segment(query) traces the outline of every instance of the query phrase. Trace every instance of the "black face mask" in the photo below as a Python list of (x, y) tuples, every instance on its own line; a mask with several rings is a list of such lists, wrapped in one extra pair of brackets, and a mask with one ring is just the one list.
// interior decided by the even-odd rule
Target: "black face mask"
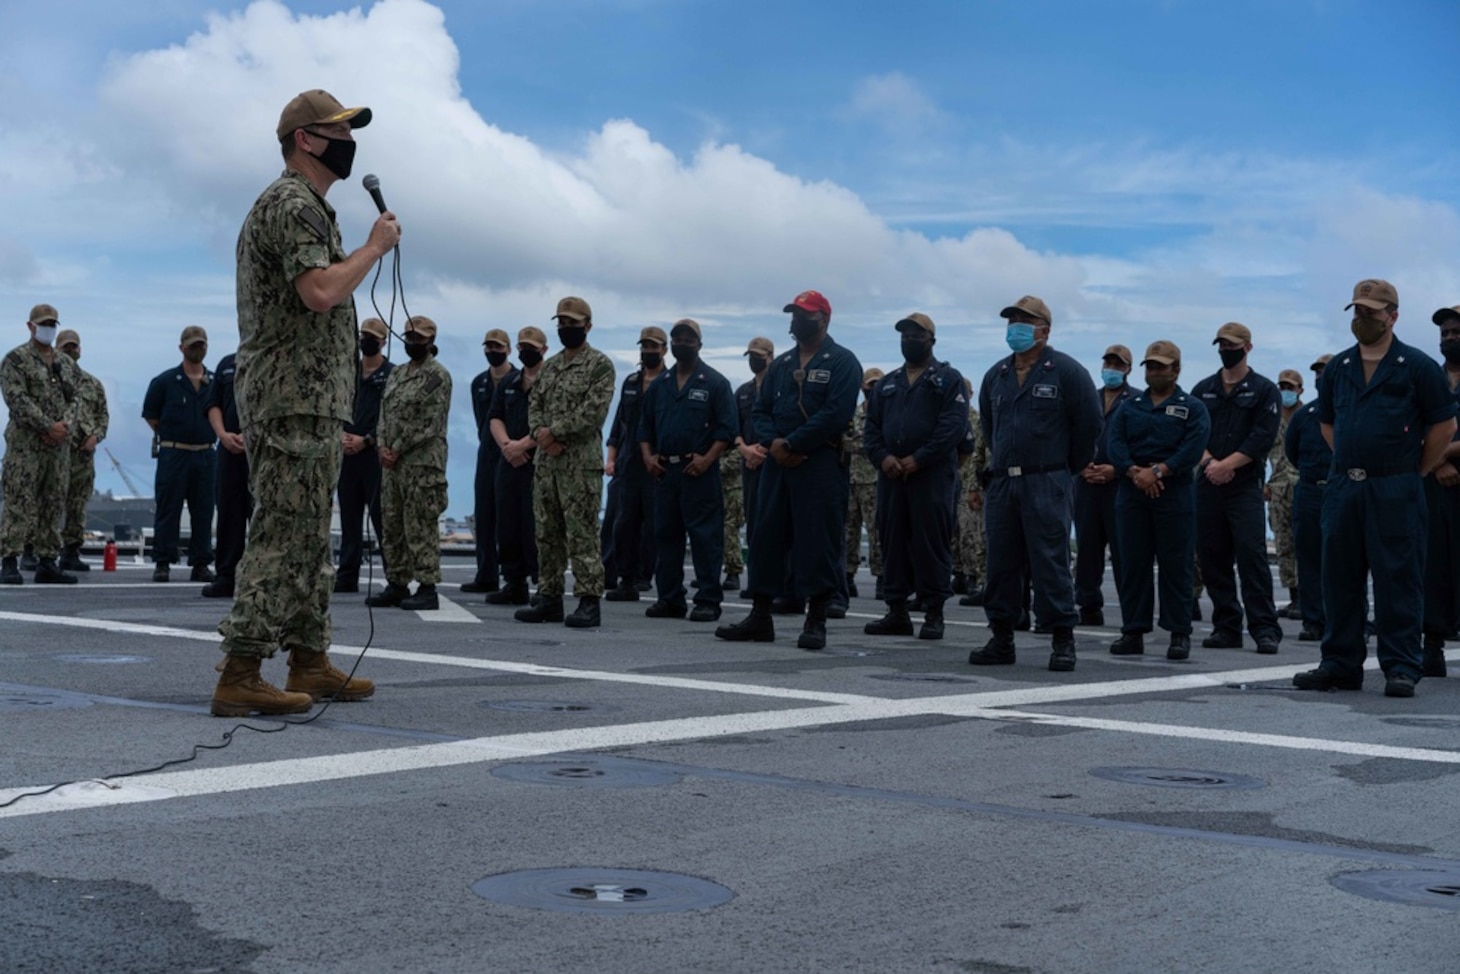
[(870, 399), (870, 398), (875, 387), (875, 383), (874, 385), (863, 386), (861, 390), (864, 398)]
[(408, 357), (412, 362), (419, 362), (427, 358), (431, 353), (433, 346), (429, 343), (421, 343), (405, 342), (405, 350)]
[(534, 367), (542, 361), (543, 357), (541, 352), (534, 348), (529, 348), (525, 349), (519, 349), (519, 359), (524, 366), (528, 368)]
[(1164, 394), (1168, 392), (1175, 386), (1177, 378), (1175, 374), (1163, 374), (1165, 375), (1150, 376), (1147, 381), (1151, 392), (1157, 394)]
[(918, 339), (904, 338), (901, 341), (901, 350), (903, 357), (907, 364), (917, 366), (924, 364), (931, 357), (932, 343)]
[(495, 367), (503, 365), (507, 360), (507, 353), (504, 351), (486, 351), (486, 358), (490, 366)]
[(662, 364), (662, 353), (654, 352), (644, 352), (640, 354), (643, 367), (650, 369), (656, 369)]
[(793, 315), (790, 327), (790, 333), (800, 342), (807, 342), (816, 338), (820, 330), (820, 324), (816, 319), (799, 315)]
[(377, 355), (381, 350), (382, 345), (381, 340), (373, 336), (367, 336), (361, 338), (359, 342), (359, 349), (363, 356), (370, 357)]
[(671, 346), (671, 352), (677, 363), (688, 365), (692, 365), (698, 360), (699, 354), (699, 348), (695, 346), (675, 344)]
[(189, 346), (184, 353), (184, 360), (191, 364), (197, 364), (202, 363), (206, 355), (206, 347), (202, 346)]
[(352, 140), (333, 139), (310, 131), (313, 137), (323, 139), (328, 143), (323, 153), (315, 157), (340, 180), (349, 179), (356, 150), (356, 143)]
[(1245, 349), (1221, 349), (1219, 353), (1224, 369), (1233, 369), (1245, 359), (1246, 353)]
[(756, 354), (748, 355), (748, 362), (750, 369), (754, 375), (758, 375), (764, 372), (768, 365), (768, 360), (765, 356)]
[(1440, 342), (1440, 350), (1447, 363), (1460, 365), (1460, 339), (1451, 339)]
[(586, 342), (587, 330), (585, 326), (559, 326), (558, 335), (563, 346), (568, 349), (575, 349), (580, 347)]

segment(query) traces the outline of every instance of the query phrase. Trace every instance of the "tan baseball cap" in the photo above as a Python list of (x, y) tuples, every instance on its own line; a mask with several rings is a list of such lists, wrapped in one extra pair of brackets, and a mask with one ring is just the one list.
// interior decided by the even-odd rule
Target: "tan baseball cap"
[(768, 357), (774, 357), (775, 353), (773, 342), (769, 339), (765, 337), (755, 337), (750, 340), (744, 355), (748, 355), (753, 352), (763, 354)]
[(561, 299), (558, 303), (553, 318), (566, 318), (575, 321), (591, 320), (592, 315), (590, 306), (586, 300), (575, 296), (569, 296)]
[(929, 316), (920, 312), (914, 312), (899, 320), (894, 327), (900, 332), (905, 330), (903, 326), (910, 323), (922, 329), (931, 335), (935, 335), (935, 324)]
[(885, 377), (883, 370), (873, 367), (865, 370), (863, 377), (863, 384), (879, 380)]
[(1040, 318), (1047, 324), (1052, 324), (1052, 316), (1046, 303), (1038, 297), (1026, 295), (1012, 305), (1005, 308), (1000, 312), (1000, 316), (1007, 319), (1020, 312)]
[(1444, 308), (1442, 308), (1436, 311), (1432, 316), (1433, 323), (1437, 325), (1442, 325), (1451, 319), (1460, 318), (1460, 305)]
[(1233, 342), (1244, 345), (1251, 342), (1252, 337), (1251, 332), (1245, 325), (1235, 322), (1228, 322), (1220, 327), (1217, 332), (1212, 344), (1224, 341)]
[(1169, 341), (1159, 340), (1148, 345), (1143, 360), (1139, 363), (1143, 366), (1150, 362), (1156, 362), (1167, 366), (1179, 364), (1181, 360), (1181, 351), (1177, 345)]
[(1103, 352), (1102, 360), (1110, 358), (1115, 358), (1124, 364), (1129, 367), (1133, 364), (1132, 354), (1128, 347), (1121, 344), (1112, 344)]
[(421, 334), (433, 340), (437, 335), (437, 324), (427, 316), (414, 316), (407, 320), (405, 331)]
[(383, 341), (388, 337), (388, 330), (386, 325), (381, 319), (374, 317), (365, 319), (360, 325), (359, 328), (362, 333), (371, 335)]
[(58, 332), (56, 340), (56, 347), (63, 348), (69, 344), (75, 344), (79, 346), (80, 342), (79, 335), (75, 330), (69, 329), (65, 329)]
[(59, 318), (57, 310), (51, 305), (43, 303), (35, 306), (31, 309), (28, 320), (29, 323), (40, 324), (47, 322), (58, 322)]
[(700, 325), (692, 319), (686, 318), (682, 318), (675, 322), (670, 329), (670, 333), (671, 337), (683, 330), (688, 330), (698, 339), (702, 339), (702, 334)]
[(546, 335), (542, 330), (534, 326), (527, 326), (518, 331), (518, 344), (531, 344), (545, 351), (548, 347)]
[(641, 346), (647, 342), (656, 343), (661, 346), (666, 346), (668, 343), (668, 337), (664, 329), (657, 326), (646, 326), (641, 330), (638, 342)]
[(1334, 356), (1329, 353), (1325, 353), (1317, 358), (1310, 366), (1310, 370), (1315, 371), (1322, 371)]
[(1303, 379), (1299, 371), (1291, 369), (1286, 369), (1279, 372), (1278, 384), (1289, 383), (1299, 390), (1303, 389)]
[(180, 340), (180, 344), (184, 346), (188, 346), (196, 344), (207, 344), (208, 338), (205, 329), (200, 326), (187, 326), (182, 331)]
[(1378, 279), (1366, 279), (1355, 285), (1351, 303), (1344, 308), (1347, 310), (1357, 305), (1376, 310), (1384, 310), (1390, 305), (1398, 306), (1399, 302), (1397, 291), (1389, 282)]
[(491, 329), (486, 332), (482, 345), (493, 343), (500, 344), (503, 348), (508, 348), (511, 344), (510, 339), (506, 331), (502, 329)]
[(277, 136), (281, 143), (297, 129), (313, 125), (349, 122), (351, 129), (367, 126), (371, 121), (372, 113), (368, 107), (345, 108), (341, 103), (326, 91), (316, 89), (300, 93), (285, 106), (278, 123)]

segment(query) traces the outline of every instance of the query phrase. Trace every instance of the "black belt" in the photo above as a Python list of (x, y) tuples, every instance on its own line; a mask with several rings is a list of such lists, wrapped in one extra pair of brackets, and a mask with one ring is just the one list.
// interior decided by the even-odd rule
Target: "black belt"
[(1357, 467), (1338, 469), (1329, 479), (1339, 479), (1345, 477), (1351, 481), (1362, 482), (1370, 479), (1402, 475), (1418, 475), (1418, 470), (1414, 467), (1387, 466), (1364, 468)]
[(659, 454), (658, 458), (662, 464), (674, 465), (691, 462), (694, 458), (696, 454), (690, 453), (670, 455)]
[(1058, 463), (1038, 466), (1011, 466), (1004, 468), (992, 468), (989, 472), (991, 477), (997, 478), (1006, 476), (1013, 478), (1064, 470), (1068, 469), (1066, 463)]

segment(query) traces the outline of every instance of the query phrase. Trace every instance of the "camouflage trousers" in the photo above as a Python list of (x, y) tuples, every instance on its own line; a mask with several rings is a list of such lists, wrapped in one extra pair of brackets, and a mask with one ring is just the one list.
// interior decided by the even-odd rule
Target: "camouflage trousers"
[(533, 505), (539, 560), (539, 595), (558, 597), (565, 595), (565, 574), (570, 562), (575, 576), (575, 595), (582, 597), (601, 597), (604, 589), (604, 567), (602, 563), (598, 518), (602, 488), (602, 475), (600, 471), (564, 469), (560, 464), (544, 463), (536, 467), (533, 488)]
[(738, 452), (731, 448), (726, 455), (727, 459), (721, 463), (721, 479), (724, 497), (724, 570), (726, 574), (740, 574), (744, 571), (740, 531), (745, 521), (744, 498), (742, 480), (740, 473), (741, 462)]
[(435, 585), (441, 581), (439, 520), (447, 505), (447, 483), (444, 471), (420, 464), (383, 470), (381, 479), (382, 545), (388, 582), (405, 587), (413, 579), (421, 583)]
[(84, 452), (74, 446), (70, 451), (66, 496), (63, 524), (61, 531), (61, 543), (66, 546), (79, 545), (83, 542), (86, 520), (86, 508), (93, 492), (95, 480), (95, 452)]
[(1293, 501), (1293, 486), (1271, 486), (1268, 507), (1269, 524), (1272, 531), (1278, 560), (1280, 581), (1282, 586), (1294, 590), (1298, 585), (1292, 515)]
[(869, 567), (872, 575), (879, 578), (882, 574), (882, 554), (876, 527), (876, 484), (854, 484), (850, 484), (850, 490), (846, 524), (846, 534), (847, 574), (854, 574), (859, 570), (861, 562), (860, 554), (862, 530), (865, 525), (868, 538), (869, 554)]
[(329, 649), (332, 633), (329, 606), (334, 579), (330, 532), (333, 495), (341, 464), (340, 421), (328, 417), (288, 416), (251, 425), (244, 430), (254, 511), (247, 544), (236, 572), (236, 597), (230, 614), (219, 624), (225, 654), (247, 657), (272, 657), (278, 647), (315, 653)]
[(33, 544), (36, 557), (43, 559), (55, 559), (60, 553), (60, 535), (58, 528), (65, 500), (70, 450), (67, 446), (49, 447), (27, 432), (25, 438), (34, 439), (34, 443), (19, 443), (7, 437), (7, 448), (0, 471), (0, 492), (3, 496), (3, 510), (0, 514), (0, 555), (7, 557), (20, 555), (27, 544)]
[(983, 513), (971, 509), (967, 504), (967, 492), (961, 492), (956, 505), (957, 517), (957, 533), (954, 540), (953, 559), (953, 569), (955, 573), (964, 575), (981, 583), (986, 580), (986, 537)]

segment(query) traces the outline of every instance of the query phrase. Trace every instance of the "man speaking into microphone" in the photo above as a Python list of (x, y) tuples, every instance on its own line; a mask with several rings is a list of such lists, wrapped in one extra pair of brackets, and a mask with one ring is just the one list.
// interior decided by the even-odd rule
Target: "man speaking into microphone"
[[(358, 701), (373, 694), (372, 682), (348, 677), (328, 661), (331, 632), (329, 602), (333, 584), (330, 538), (331, 501), (341, 462), (341, 428), (350, 421), (355, 378), (356, 318), (352, 295), (375, 263), (399, 242), (401, 231), (394, 215), (383, 210), (362, 247), (346, 255), (333, 208), (324, 199), (331, 185), (350, 176), (356, 146), (352, 131), (371, 122), (370, 108), (346, 108), (325, 90), (300, 93), (284, 107), (276, 132), (287, 168), (253, 204), (238, 237), (236, 296), (240, 340), (236, 360), (236, 398), (247, 451), (255, 510), (248, 546), (237, 570), (236, 598), (231, 613), (219, 626), (226, 660), (210, 708), (219, 717), (303, 712), (321, 697)], [(281, 647), (289, 652), (289, 676), (283, 691), (261, 679), (261, 663)]]

